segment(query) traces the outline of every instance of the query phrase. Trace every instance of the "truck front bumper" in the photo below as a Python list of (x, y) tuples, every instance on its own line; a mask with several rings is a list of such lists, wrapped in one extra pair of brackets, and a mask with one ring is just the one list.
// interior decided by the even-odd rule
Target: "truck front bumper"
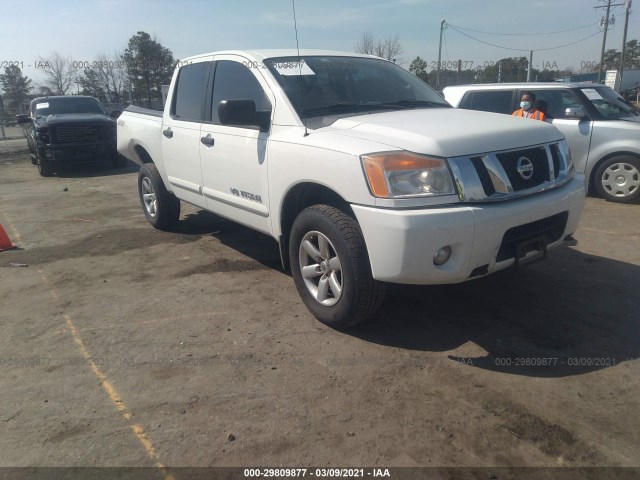
[[(374, 278), (381, 281), (409, 284), (439, 284), (458, 283), (512, 266), (516, 261), (516, 247), (530, 240), (544, 237), (548, 250), (561, 245), (566, 237), (575, 231), (585, 202), (584, 175), (577, 174), (568, 183), (556, 189), (511, 201), (405, 210), (388, 209), (351, 205), (362, 230), (368, 251)], [(434, 254), (447, 245), (451, 248), (450, 258), (442, 265), (434, 265)]]
[(66, 144), (58, 145), (54, 144), (38, 145), (38, 152), (41, 157), (53, 162), (67, 164), (73, 164), (113, 158), (117, 153), (115, 144), (112, 140), (108, 142), (95, 142), (79, 144)]

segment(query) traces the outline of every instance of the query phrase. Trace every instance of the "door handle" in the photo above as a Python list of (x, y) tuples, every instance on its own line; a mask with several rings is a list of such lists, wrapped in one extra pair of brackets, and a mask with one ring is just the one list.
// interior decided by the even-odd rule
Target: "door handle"
[(201, 143), (202, 143), (207, 146), (213, 146), (214, 144), (214, 139), (210, 134), (206, 134), (208, 135), (204, 137), (201, 137)]
[(173, 137), (173, 133), (170, 127), (169, 127), (161, 133), (167, 138), (171, 138)]

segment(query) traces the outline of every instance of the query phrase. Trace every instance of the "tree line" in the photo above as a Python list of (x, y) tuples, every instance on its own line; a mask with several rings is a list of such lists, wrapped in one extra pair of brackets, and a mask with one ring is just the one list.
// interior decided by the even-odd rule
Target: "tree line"
[(93, 96), (105, 103), (121, 105), (127, 103), (150, 107), (162, 104), (162, 86), (170, 82), (176, 62), (170, 49), (163, 46), (157, 38), (143, 31), (139, 31), (129, 39), (126, 47), (121, 51), (109, 56), (100, 53), (94, 60), (80, 60), (64, 57), (57, 52), (37, 59), (35, 67), (43, 73), (43, 80), (37, 84), (23, 74), (19, 66), (15, 64), (5, 67), (4, 73), (0, 75), (0, 117), (7, 110), (23, 113), (30, 95), (59, 95), (80, 94)]
[[(162, 86), (169, 83), (176, 63), (171, 50), (163, 46), (157, 38), (143, 31), (139, 31), (129, 39), (126, 48), (110, 56), (101, 53), (92, 61), (77, 61), (54, 52), (47, 57), (39, 57), (36, 66), (43, 74), (43, 80), (37, 85), (23, 73), (16, 63), (6, 67), (0, 77), (0, 118), (7, 116), (6, 111), (24, 113), (27, 100), (32, 93), (39, 95), (56, 95), (81, 94), (93, 96), (105, 103), (121, 105), (127, 103), (150, 107), (162, 105)], [(527, 79), (528, 61), (527, 57), (506, 57), (494, 62), (486, 62), (473, 68), (472, 62), (460, 60), (441, 64), (439, 88), (449, 85), (469, 83), (508, 82), (521, 82)], [(365, 32), (353, 47), (356, 52), (378, 56), (399, 64), (403, 63), (401, 56), (404, 51), (398, 35), (377, 41), (370, 33)], [(554, 62), (541, 69), (532, 68), (531, 80), (536, 81), (550, 81), (577, 73), (597, 72), (601, 65), (596, 62), (583, 62), (579, 71), (572, 68), (559, 69)], [(409, 63), (409, 71), (432, 86), (436, 85), (437, 68), (418, 56)], [(640, 43), (636, 39), (627, 41), (624, 62), (624, 69), (640, 68)], [(604, 56), (603, 69), (619, 69), (621, 53), (615, 49), (608, 49)]]

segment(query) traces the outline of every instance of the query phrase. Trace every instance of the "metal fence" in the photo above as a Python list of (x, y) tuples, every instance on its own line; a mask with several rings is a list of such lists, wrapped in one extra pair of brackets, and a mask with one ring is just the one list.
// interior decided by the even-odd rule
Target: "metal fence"
[(20, 112), (16, 109), (10, 108), (5, 108), (4, 111), (0, 111), (0, 140), (5, 140), (26, 138), (25, 132), (22, 126), (17, 124), (16, 115), (24, 112)]

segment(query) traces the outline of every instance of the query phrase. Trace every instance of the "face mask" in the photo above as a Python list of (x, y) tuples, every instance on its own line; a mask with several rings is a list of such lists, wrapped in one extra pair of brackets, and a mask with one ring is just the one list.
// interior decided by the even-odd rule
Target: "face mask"
[(531, 108), (531, 103), (527, 101), (524, 101), (520, 103), (520, 107), (525, 110), (527, 110)]

